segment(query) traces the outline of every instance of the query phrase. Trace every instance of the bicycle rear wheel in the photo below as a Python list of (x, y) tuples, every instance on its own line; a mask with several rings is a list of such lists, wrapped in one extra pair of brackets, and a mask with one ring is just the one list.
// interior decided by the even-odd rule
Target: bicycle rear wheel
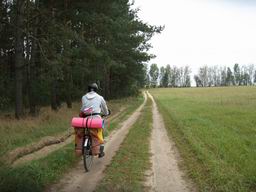
[(83, 159), (85, 171), (88, 172), (91, 168), (93, 162), (92, 147), (92, 142), (91, 137), (86, 137), (85, 139), (83, 151)]

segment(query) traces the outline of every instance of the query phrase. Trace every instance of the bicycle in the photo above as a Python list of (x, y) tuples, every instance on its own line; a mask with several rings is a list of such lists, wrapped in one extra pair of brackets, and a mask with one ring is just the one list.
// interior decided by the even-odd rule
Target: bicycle
[(84, 168), (86, 172), (90, 172), (89, 171), (92, 165), (94, 156), (93, 157), (92, 150), (92, 140), (89, 129), (90, 128), (86, 128), (85, 131), (85, 137), (83, 147), (83, 158)]
[[(89, 128), (86, 126), (85, 128), (84, 139), (82, 152), (84, 168), (86, 172), (89, 172), (92, 166), (94, 157), (92, 150), (92, 136), (91, 136)], [(93, 116), (92, 112), (90, 115), (91, 119)], [(102, 118), (107, 116), (101, 115), (101, 117), (103, 117)], [(109, 114), (107, 115), (110, 115), (110, 111), (109, 109)], [(87, 112), (90, 110), (89, 108)], [(87, 126), (87, 123), (86, 124)]]

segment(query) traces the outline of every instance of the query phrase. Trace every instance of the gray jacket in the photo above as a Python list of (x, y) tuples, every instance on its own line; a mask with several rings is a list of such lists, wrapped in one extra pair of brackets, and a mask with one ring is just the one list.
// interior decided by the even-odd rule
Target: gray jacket
[(85, 95), (82, 98), (82, 104), (81, 111), (84, 111), (84, 109), (91, 107), (93, 108), (93, 113), (102, 113), (104, 115), (108, 115), (108, 109), (105, 101), (104, 98), (95, 92), (94, 91), (90, 91), (92, 92), (89, 92)]

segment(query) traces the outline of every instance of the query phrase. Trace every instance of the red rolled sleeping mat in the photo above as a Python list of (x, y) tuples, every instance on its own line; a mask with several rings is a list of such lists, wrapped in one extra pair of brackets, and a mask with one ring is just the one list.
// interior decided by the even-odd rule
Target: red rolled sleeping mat
[(104, 119), (103, 119), (100, 117), (89, 117), (83, 118), (79, 117), (75, 117), (73, 118), (71, 123), (72, 127), (77, 128), (104, 128)]

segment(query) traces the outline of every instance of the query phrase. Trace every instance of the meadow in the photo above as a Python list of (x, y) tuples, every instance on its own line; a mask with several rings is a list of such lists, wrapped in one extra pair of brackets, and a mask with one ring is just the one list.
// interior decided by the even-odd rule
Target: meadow
[(150, 91), (155, 98), (160, 111), (163, 116), (169, 136), (175, 141), (183, 160), (180, 164), (194, 180), (198, 186), (199, 191), (256, 191), (256, 87), (223, 87), (219, 88), (169, 88), (151, 89)]

